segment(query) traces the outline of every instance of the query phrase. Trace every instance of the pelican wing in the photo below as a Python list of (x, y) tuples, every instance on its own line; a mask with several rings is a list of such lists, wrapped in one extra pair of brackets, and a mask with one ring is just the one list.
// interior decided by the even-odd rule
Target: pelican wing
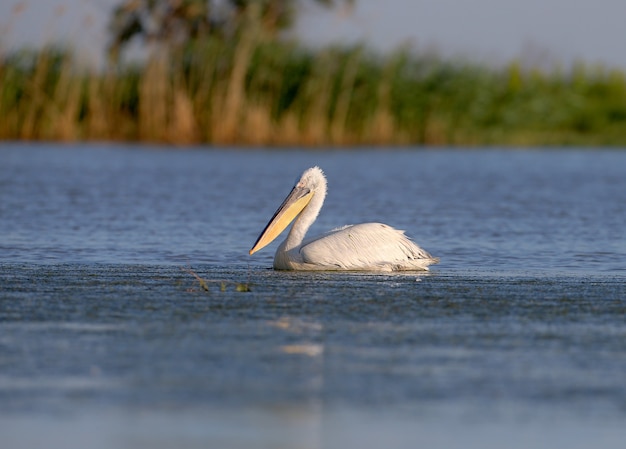
[(334, 269), (359, 270), (366, 269), (391, 271), (398, 270), (428, 270), (427, 266), (438, 261), (410, 240), (403, 232), (381, 223), (365, 223), (336, 229), (303, 244), (300, 251), (304, 263)]

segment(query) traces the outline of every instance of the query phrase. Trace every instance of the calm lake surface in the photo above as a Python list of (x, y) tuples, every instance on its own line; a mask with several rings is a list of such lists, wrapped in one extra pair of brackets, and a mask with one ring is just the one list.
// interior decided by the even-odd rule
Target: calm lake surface
[[(626, 435), (626, 150), (466, 150), (290, 151), (150, 148), (146, 146), (13, 144), (0, 143), (0, 447), (5, 448), (410, 448), (589, 448), (624, 448)], [(327, 174), (330, 191), (312, 235), (345, 224), (379, 220), (402, 230), (441, 261), (428, 274), (308, 273), (276, 272), (270, 269), (278, 241), (251, 257), (248, 251), (303, 169), (319, 164)], [(207, 281), (208, 293), (193, 273)]]

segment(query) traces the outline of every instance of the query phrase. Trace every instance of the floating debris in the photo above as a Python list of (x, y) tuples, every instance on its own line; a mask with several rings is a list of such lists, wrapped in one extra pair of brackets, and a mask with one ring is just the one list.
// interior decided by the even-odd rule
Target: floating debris
[(219, 284), (219, 291), (223, 292), (227, 291), (227, 285), (234, 285), (237, 292), (250, 292), (251, 290), (248, 282), (243, 283), (231, 281), (217, 280), (205, 280), (190, 268), (183, 267), (182, 270), (194, 276), (199, 283), (200, 287), (206, 292), (210, 292), (209, 285), (211, 283)]

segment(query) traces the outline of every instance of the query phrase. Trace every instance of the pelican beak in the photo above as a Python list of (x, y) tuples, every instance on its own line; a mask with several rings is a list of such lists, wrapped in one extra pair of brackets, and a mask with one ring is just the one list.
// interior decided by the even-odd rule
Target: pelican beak
[(307, 187), (296, 185), (278, 209), (261, 234), (252, 248), (248, 253), (251, 255), (263, 248), (273, 241), (295, 218), (307, 205), (313, 196), (313, 192)]

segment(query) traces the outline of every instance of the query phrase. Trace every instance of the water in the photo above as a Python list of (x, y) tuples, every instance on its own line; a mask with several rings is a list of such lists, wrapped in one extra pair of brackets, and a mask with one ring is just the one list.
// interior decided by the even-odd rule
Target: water
[[(190, 150), (104, 145), (72, 146), (3, 144), (0, 150), (0, 447), (129, 448), (202, 447), (242, 448), (439, 447), (624, 447), (626, 411), (626, 152), (603, 150), (550, 150), (256, 151), (205, 149)], [(246, 253), (303, 168), (320, 164), (329, 179), (329, 196), (312, 233), (349, 223), (379, 220), (404, 230), (441, 261), (429, 274), (287, 273), (269, 270), (278, 241), (251, 257)], [(207, 293), (189, 270), (209, 281)]]

